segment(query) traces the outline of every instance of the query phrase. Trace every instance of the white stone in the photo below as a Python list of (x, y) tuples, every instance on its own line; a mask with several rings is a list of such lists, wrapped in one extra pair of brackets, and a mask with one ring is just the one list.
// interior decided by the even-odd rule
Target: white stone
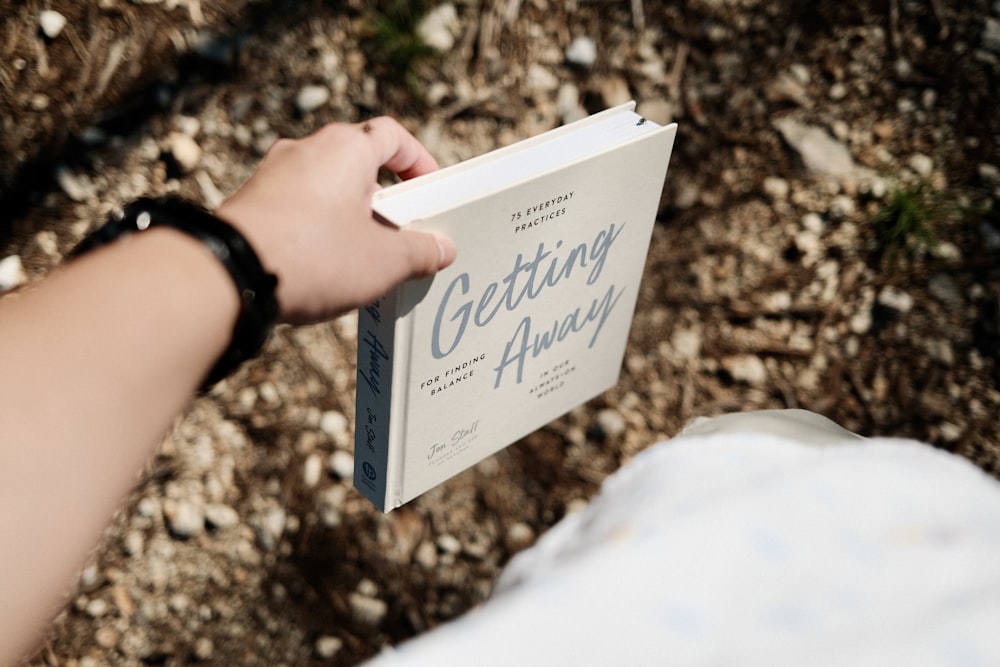
[(180, 539), (187, 539), (198, 535), (203, 531), (205, 518), (203, 508), (196, 504), (186, 500), (167, 499), (164, 503), (163, 510), (164, 517), (171, 534)]
[(762, 300), (762, 304), (767, 312), (778, 313), (786, 311), (792, 306), (792, 297), (790, 293), (786, 291), (777, 291), (765, 295)]
[(58, 239), (57, 234), (52, 230), (41, 230), (35, 236), (35, 242), (39, 249), (48, 256), (54, 258), (59, 258)]
[(319, 424), (319, 429), (324, 433), (331, 437), (336, 441), (346, 436), (348, 427), (348, 419), (341, 413), (333, 409), (322, 414)]
[(765, 89), (765, 96), (769, 101), (774, 102), (790, 101), (806, 108), (812, 108), (813, 101), (804, 85), (793, 75), (787, 73), (782, 73), (767, 83)]
[(919, 176), (923, 178), (927, 178), (931, 176), (934, 166), (932, 158), (922, 153), (916, 153), (909, 158), (908, 162), (908, 166)]
[(449, 554), (458, 554), (461, 550), (461, 542), (455, 536), (446, 533), (439, 536), (436, 542), (438, 548), (442, 553)]
[(570, 83), (566, 83), (561, 86), (557, 94), (556, 105), (561, 119), (564, 124), (568, 124), (581, 119), (587, 116), (587, 112), (580, 103), (580, 92), (576, 85)]
[(205, 519), (209, 525), (222, 530), (233, 528), (240, 523), (240, 515), (236, 510), (228, 505), (220, 503), (211, 503), (205, 506), (204, 513)]
[(932, 340), (927, 342), (926, 347), (929, 357), (935, 361), (949, 367), (953, 366), (955, 361), (954, 350), (951, 341), (944, 339)]
[(324, 526), (333, 527), (340, 525), (342, 518), (342, 512), (347, 491), (345, 487), (341, 485), (333, 485), (322, 491), (319, 500), (319, 507), (320, 519)]
[(963, 431), (961, 427), (949, 422), (942, 422), (939, 426), (941, 437), (947, 442), (956, 442), (961, 438)]
[(201, 661), (205, 661), (211, 659), (214, 654), (214, 644), (211, 639), (204, 637), (200, 637), (195, 641), (194, 650), (194, 654), (195, 658)]
[(805, 167), (810, 171), (821, 175), (838, 176), (849, 174), (855, 171), (856, 167), (848, 149), (822, 128), (801, 123), (790, 117), (785, 117), (775, 121), (774, 125), (785, 140), (799, 155)]
[(856, 201), (846, 195), (837, 195), (831, 202), (828, 211), (831, 217), (836, 220), (843, 220), (852, 216), (856, 211)]
[(50, 39), (56, 38), (63, 30), (67, 22), (66, 17), (57, 11), (51, 10), (42, 10), (39, 14), (39, 23), (43, 34)]
[(994, 186), (1000, 185), (1000, 169), (995, 165), (988, 163), (981, 163), (978, 167), (978, 172), (979, 178), (989, 185)]
[(19, 286), (24, 283), (27, 279), (20, 256), (16, 255), (10, 255), (0, 260), (0, 292), (6, 291)]
[(524, 522), (516, 522), (509, 527), (506, 533), (504, 542), (507, 549), (511, 552), (519, 551), (528, 547), (535, 541), (535, 533), (531, 526)]
[(166, 151), (170, 154), (180, 171), (185, 174), (189, 173), (197, 167), (201, 159), (202, 151), (197, 142), (190, 136), (182, 132), (177, 131), (169, 133), (164, 144)]
[(357, 622), (368, 627), (374, 627), (380, 624), (386, 615), (388, 608), (387, 603), (383, 600), (358, 593), (352, 593), (349, 597), (349, 604), (351, 611), (352, 618)]
[(617, 410), (611, 409), (604, 409), (597, 413), (596, 420), (601, 430), (607, 437), (614, 438), (620, 437), (625, 432), (627, 425), (625, 418)]
[(767, 382), (768, 375), (767, 370), (763, 362), (759, 357), (752, 355), (741, 355), (739, 356), (729, 357), (722, 359), (722, 366), (737, 382), (743, 382), (752, 386), (760, 386)]
[(766, 177), (763, 182), (763, 189), (770, 199), (774, 201), (785, 201), (789, 195), (790, 189), (788, 181), (779, 177)]
[(266, 404), (271, 405), (277, 405), (280, 401), (280, 396), (277, 388), (273, 382), (264, 382), (257, 387), (258, 394), (261, 400)]
[(595, 42), (590, 37), (580, 35), (576, 37), (567, 48), (565, 54), (566, 59), (569, 64), (585, 68), (589, 68), (594, 65), (597, 59), (597, 47)]
[(157, 498), (148, 496), (147, 496), (140, 499), (136, 505), (136, 509), (139, 516), (148, 517), (154, 516), (160, 512), (160, 504)]
[(852, 332), (859, 335), (865, 334), (869, 332), (873, 323), (871, 311), (869, 308), (864, 308), (850, 318), (849, 327)]
[(123, 540), (123, 549), (126, 555), (133, 556), (137, 556), (142, 554), (144, 547), (145, 540), (142, 532), (137, 530), (130, 530), (125, 536)]
[(287, 521), (287, 516), (284, 509), (280, 507), (272, 507), (265, 513), (260, 525), (276, 538), (279, 538), (284, 532)]
[(330, 90), (326, 86), (320, 85), (307, 85), (302, 87), (296, 95), (295, 104), (298, 111), (304, 114), (317, 110), (328, 102), (330, 98)]
[(328, 471), (340, 480), (349, 480), (353, 478), (354, 466), (355, 463), (353, 454), (343, 450), (336, 450), (330, 457), (328, 463)]
[(805, 266), (810, 266), (816, 263), (821, 256), (824, 247), (818, 234), (811, 230), (807, 229), (799, 232), (795, 235), (794, 241), (796, 248), (802, 255), (802, 264)]
[(814, 212), (804, 214), (801, 220), (804, 229), (817, 235), (822, 234), (825, 229), (825, 224), (821, 216)]
[(94, 598), (87, 603), (85, 611), (92, 618), (99, 618), (107, 614), (109, 610), (109, 604), (102, 598)]
[(343, 645), (343, 641), (337, 637), (324, 635), (317, 638), (314, 647), (315, 652), (317, 657), (324, 660), (332, 659), (341, 649)]
[(692, 329), (679, 329), (672, 332), (670, 343), (675, 353), (680, 359), (691, 360), (695, 359), (699, 356), (702, 342), (702, 337), (699, 331)]
[(912, 309), (914, 302), (913, 297), (908, 293), (897, 287), (889, 285), (883, 288), (878, 296), (878, 303), (886, 307), (903, 314), (907, 313)]
[(320, 455), (312, 452), (307, 458), (303, 466), (303, 484), (308, 488), (314, 487), (319, 483), (322, 473), (323, 464)]
[(82, 174), (78, 174), (74, 172), (66, 166), (61, 166), (56, 169), (56, 180), (63, 192), (74, 201), (81, 202), (95, 196), (96, 190), (88, 177)]
[(283, 507), (272, 506), (255, 515), (249, 522), (255, 530), (257, 545), (261, 549), (267, 551), (274, 549), (285, 531), (287, 520), (287, 516)]
[(550, 92), (556, 90), (559, 85), (559, 79), (551, 70), (539, 63), (531, 63), (528, 68), (525, 77), (525, 84), (530, 91)]
[(436, 567), (437, 563), (437, 549), (434, 544), (428, 541), (425, 541), (420, 543), (414, 553), (414, 561), (419, 565), (425, 568), (430, 569)]
[(639, 115), (661, 125), (666, 125), (674, 121), (674, 105), (671, 101), (661, 97), (655, 97), (646, 99), (639, 103), (636, 110)]
[(416, 28), (416, 33), (424, 44), (440, 52), (449, 52), (455, 44), (455, 37), (461, 27), (455, 6), (450, 3), (444, 3), (434, 8), (422, 17)]
[(993, 53), (1000, 54), (1000, 19), (988, 16), (984, 20), (982, 36), (981, 37), (982, 46)]

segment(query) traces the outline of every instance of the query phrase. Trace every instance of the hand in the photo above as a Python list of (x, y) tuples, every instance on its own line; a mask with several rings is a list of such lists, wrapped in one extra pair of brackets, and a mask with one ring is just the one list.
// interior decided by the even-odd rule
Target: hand
[(371, 197), (377, 186), (378, 169), (383, 165), (405, 179), (433, 171), (438, 166), (426, 149), (396, 121), (385, 116), (357, 124), (332, 124), (301, 140), (280, 140), (273, 145), (250, 180), (215, 212), (242, 231), (259, 255), (264, 266), (279, 277), (278, 294), (283, 322), (304, 323), (330, 318), (374, 300), (405, 279), (430, 275), (454, 261), (456, 250), (452, 240), (422, 232), (403, 230), (379, 223), (372, 218)]

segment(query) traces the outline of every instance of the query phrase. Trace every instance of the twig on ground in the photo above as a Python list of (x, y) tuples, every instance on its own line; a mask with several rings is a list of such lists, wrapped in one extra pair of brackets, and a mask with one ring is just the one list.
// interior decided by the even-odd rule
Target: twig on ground
[(645, 24), (645, 17), (643, 4), (642, 0), (631, 0), (631, 10), (634, 28), (640, 32), (644, 30)]

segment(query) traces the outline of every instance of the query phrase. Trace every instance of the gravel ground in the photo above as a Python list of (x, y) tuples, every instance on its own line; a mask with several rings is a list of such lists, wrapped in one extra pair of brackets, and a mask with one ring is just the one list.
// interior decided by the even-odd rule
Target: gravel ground
[[(817, 411), (862, 434), (909, 436), (958, 453), (1000, 477), (1000, 156), (995, 92), (1000, 84), (1000, 2), (937, 0), (846, 3), (742, 0), (659, 2), (470, 0), (433, 6), (417, 30), (398, 18), (394, 30), (380, 30), (379, 11), (408, 3), (156, 0), (1, 2), (0, 113), (5, 145), (0, 161), (0, 291), (41, 278), (86, 233), (120, 204), (142, 194), (178, 192), (212, 206), (237, 188), (277, 136), (301, 136), (331, 121), (354, 121), (386, 112), (400, 119), (447, 165), (633, 97), (646, 117), (681, 124), (620, 385), (394, 513), (384, 517), (351, 489), (356, 319), (278, 332), (259, 358), (195, 402), (158, 449), (86, 563), (65, 608), (31, 658), (30, 665), (352, 664), (469, 609), (487, 597), (501, 565), (593, 494), (604, 477), (650, 443), (672, 435), (691, 417), (753, 408), (802, 407)], [(905, 235), (894, 237), (887, 222), (909, 221)]]

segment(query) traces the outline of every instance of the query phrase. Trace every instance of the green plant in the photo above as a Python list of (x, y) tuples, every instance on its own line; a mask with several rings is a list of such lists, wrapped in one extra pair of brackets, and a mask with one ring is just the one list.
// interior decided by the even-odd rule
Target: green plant
[(382, 74), (394, 81), (404, 83), (413, 91), (417, 89), (416, 70), (420, 63), (426, 60), (435, 53), (433, 49), (424, 43), (417, 32), (418, 24), (428, 8), (425, 2), (407, 2), (403, 0), (380, 0), (369, 7), (366, 16), (366, 25), (371, 47), (370, 56), (373, 63), (382, 70)]
[(899, 187), (891, 194), (888, 203), (879, 210), (874, 219), (879, 255), (887, 259), (893, 265), (901, 258), (912, 259), (916, 253), (925, 250), (932, 251), (938, 243), (933, 229), (934, 219), (942, 214), (941, 196), (924, 183)]

